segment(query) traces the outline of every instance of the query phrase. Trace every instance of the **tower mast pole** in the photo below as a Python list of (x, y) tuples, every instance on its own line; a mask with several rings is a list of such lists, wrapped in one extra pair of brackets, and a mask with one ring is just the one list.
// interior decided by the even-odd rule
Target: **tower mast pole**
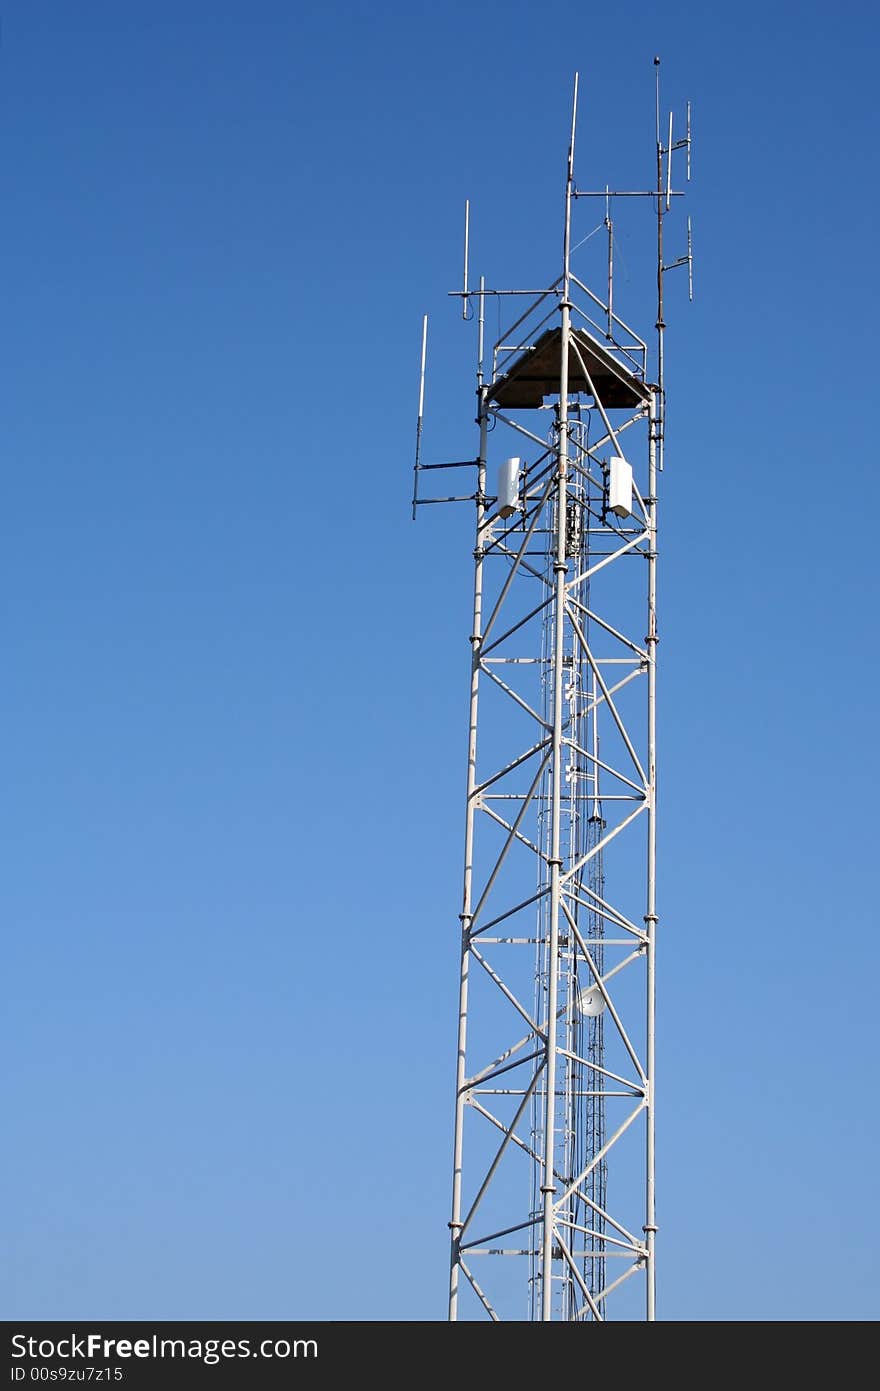
[(646, 937), (646, 1106), (646, 1213), (644, 1226), (646, 1241), (646, 1319), (653, 1322), (656, 1316), (655, 1237), (656, 1233), (655, 1184), (655, 1011), (656, 989), (655, 969), (656, 905), (656, 649), (658, 642), (656, 608), (657, 522), (657, 440), (658, 392), (651, 397), (649, 424), (649, 495), (646, 501), (649, 537), (648, 558), (648, 631), (646, 637), (648, 688), (647, 749), (647, 846), (645, 927)]
[(561, 769), (563, 753), (563, 692), (566, 582), (566, 501), (568, 462), (569, 349), (571, 326), (570, 279), (570, 244), (574, 154), (579, 76), (575, 73), (565, 198), (563, 266), (560, 306), (561, 333), (557, 455), (555, 560), (554, 565), (554, 632), (552, 677), (553, 709), (551, 785), (550, 919), (549, 923), (547, 1015), (546, 1020), (544, 1150), (541, 1192), (543, 1197), (541, 1316), (543, 1322), (552, 1318), (552, 1270), (554, 1223), (554, 1180), (558, 993), (559, 975), (559, 926), (561, 895)]
[(456, 1081), (452, 1214), (450, 1222), (451, 1244), (449, 1320), (457, 1321), (459, 1287), (464, 1110), (466, 1103), (466, 1063), (469, 951), (473, 903), (473, 871), (474, 825), (477, 806), (477, 741), (483, 584), (484, 528), (486, 513), (486, 475), (488, 416), (484, 375), (484, 280), (480, 277), (477, 388), (479, 454), (477, 465), (476, 519), (474, 559), (474, 593), (471, 638), (471, 677), (469, 715), (465, 844), (461, 930), (461, 952)]
[[(653, 1322), (656, 1317), (656, 1280), (655, 1259), (656, 1215), (655, 1178), (655, 1017), (656, 995), (656, 817), (656, 651), (658, 642), (656, 609), (657, 563), (657, 495), (658, 473), (662, 469), (665, 426), (664, 349), (665, 324), (663, 299), (664, 281), (663, 238), (664, 200), (663, 159), (660, 118), (660, 58), (655, 56), (656, 93), (657, 194), (657, 310), (656, 327), (658, 343), (657, 385), (649, 403), (649, 482), (646, 506), (648, 534), (648, 629), (646, 637), (648, 688), (647, 707), (647, 844), (645, 925), (646, 937), (646, 1125), (645, 1129), (646, 1157), (645, 1245), (646, 1249), (646, 1319)], [(671, 189), (672, 119), (670, 115), (666, 187)]]

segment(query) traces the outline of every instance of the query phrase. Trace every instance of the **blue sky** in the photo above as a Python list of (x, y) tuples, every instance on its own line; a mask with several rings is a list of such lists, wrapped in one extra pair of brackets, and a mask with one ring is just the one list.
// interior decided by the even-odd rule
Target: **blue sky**
[[(0, 51), (0, 365), (3, 375), (3, 915), (8, 991), (0, 1037), (7, 1141), (0, 1164), (6, 1249), (0, 1301), (5, 1318), (443, 1318), (446, 1279), (472, 518), (431, 508), (413, 528), (408, 513), (421, 313), (432, 317), (426, 448), (433, 459), (472, 453), (472, 340), (445, 294), (459, 285), (462, 201), (472, 199), (472, 270), (509, 284), (543, 283), (556, 275), (571, 76), (580, 69), (579, 183), (651, 179), (654, 52), (662, 53), (666, 102), (694, 101), (695, 304), (672, 285), (667, 342), (670, 415), (662, 516), (659, 1173), (659, 1314), (667, 1319), (870, 1318), (878, 1316), (876, 1056), (876, 561), (864, 524), (879, 504), (871, 414), (877, 321), (874, 6), (745, 3), (736, 7), (509, 5), (56, 3), (5, 4)], [(643, 228), (622, 228), (626, 316), (648, 331), (654, 319), (640, 279)]]

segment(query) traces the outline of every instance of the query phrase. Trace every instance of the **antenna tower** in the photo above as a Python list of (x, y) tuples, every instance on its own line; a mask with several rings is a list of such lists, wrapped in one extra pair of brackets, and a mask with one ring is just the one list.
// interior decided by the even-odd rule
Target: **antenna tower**
[[(445, 463), (422, 463), (428, 320), (423, 320), (413, 509), (440, 502), (471, 502), (476, 518), (455, 1108), (449, 1317), (555, 1321), (655, 1318), (655, 1073), (657, 528), (658, 482), (665, 462), (664, 279), (667, 270), (686, 265), (692, 292), (691, 226), (687, 221), (687, 253), (664, 262), (664, 222), (683, 192), (673, 188), (673, 153), (682, 150), (690, 178), (690, 105), (683, 138), (661, 123), (657, 58), (656, 187), (646, 190), (578, 189), (574, 169), (579, 79), (575, 76), (565, 187), (562, 272), (545, 289), (523, 290), (469, 286), (470, 205), (466, 204), (462, 314), (477, 321), (477, 457)], [(615, 293), (615, 211), (628, 199), (652, 200), (657, 235), (655, 349), (617, 314)], [(598, 294), (575, 271), (577, 250), (602, 230), (607, 257)], [(421, 496), (425, 470), (470, 470), (474, 490), (446, 497)], [(599, 225), (573, 244), (579, 202), (605, 213)], [(493, 300), (508, 322), (493, 343), (486, 334), (487, 308)]]

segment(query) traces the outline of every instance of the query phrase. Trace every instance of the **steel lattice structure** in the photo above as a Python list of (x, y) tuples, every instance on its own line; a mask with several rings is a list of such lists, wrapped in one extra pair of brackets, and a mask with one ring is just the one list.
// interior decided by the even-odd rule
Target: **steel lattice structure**
[[(671, 204), (671, 153), (691, 140), (658, 142), (656, 205), (658, 241), (658, 350), (652, 381), (648, 345), (612, 308), (612, 193), (580, 193), (573, 183), (577, 85), (565, 186), (563, 272), (541, 293), (467, 289), (467, 259), (462, 306), (475, 305), (478, 328), (477, 379), (479, 446), (476, 461), (421, 465), (421, 390), (414, 505), (423, 468), (474, 467), (476, 474), (473, 615), (451, 1233), (450, 1318), (570, 1320), (655, 1317), (654, 1064), (655, 1060), (657, 497), (663, 447), (663, 219)], [(572, 214), (577, 197), (606, 197), (608, 292), (601, 298), (572, 272)], [(493, 344), (486, 339), (486, 302), (513, 294), (514, 319)], [(490, 453), (502, 466), (497, 494), (490, 490)]]

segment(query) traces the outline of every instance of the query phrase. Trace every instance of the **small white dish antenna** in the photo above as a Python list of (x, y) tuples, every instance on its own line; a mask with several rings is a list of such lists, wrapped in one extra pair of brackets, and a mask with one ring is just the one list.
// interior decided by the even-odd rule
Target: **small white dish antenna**
[(577, 1006), (579, 1010), (584, 1016), (592, 1018), (597, 1017), (603, 1013), (606, 1007), (606, 1003), (601, 991), (597, 985), (582, 991), (578, 997)]

